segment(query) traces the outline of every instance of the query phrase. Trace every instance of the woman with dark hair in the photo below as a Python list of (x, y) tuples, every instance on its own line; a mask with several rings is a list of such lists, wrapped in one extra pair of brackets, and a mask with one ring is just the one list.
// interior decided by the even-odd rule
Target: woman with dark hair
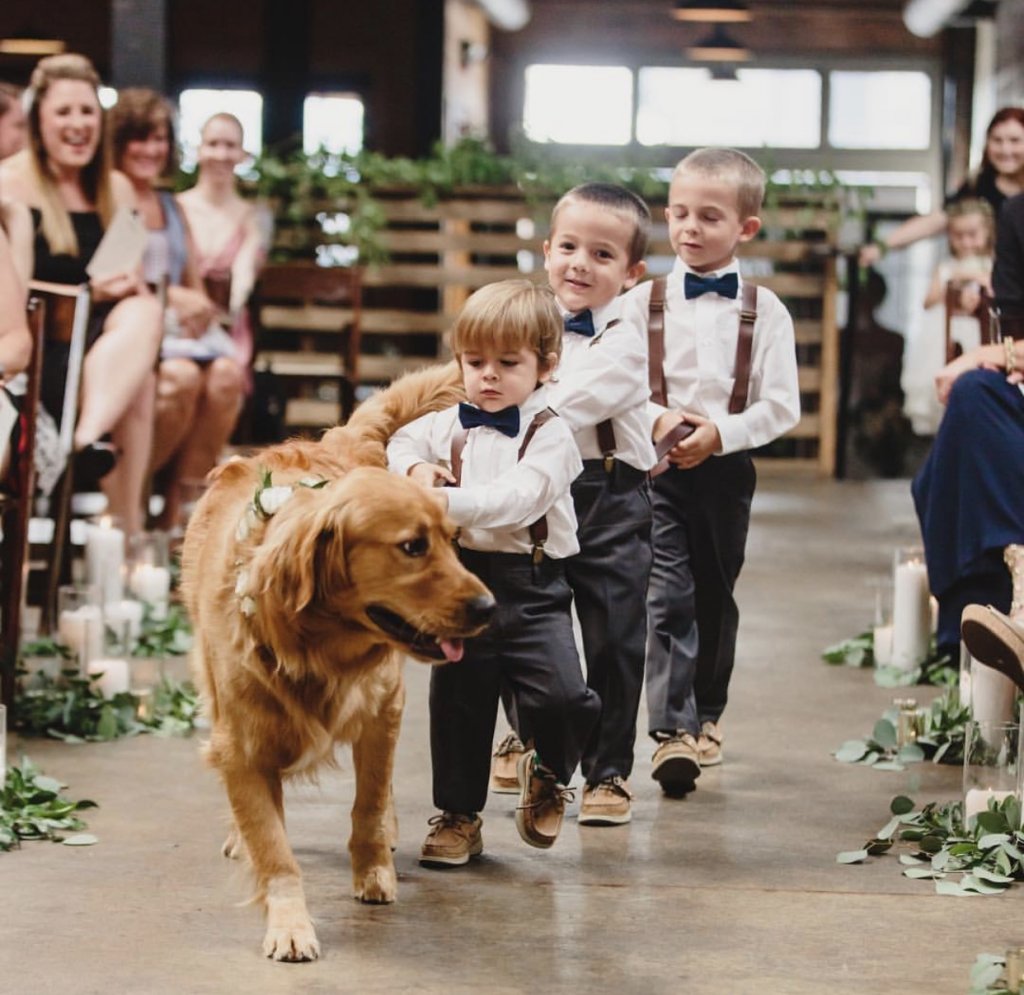
[[(962, 184), (958, 190), (947, 199), (946, 205), (967, 198), (984, 200), (990, 205), (997, 220), (1001, 206), (1006, 199), (1024, 191), (1024, 109), (1010, 106), (1000, 109), (988, 125), (983, 156), (979, 169)], [(904, 248), (918, 241), (939, 235), (947, 229), (947, 216), (944, 208), (928, 214), (910, 218), (887, 235), (884, 240), (865, 245), (860, 251), (860, 261), (863, 266), (875, 264), (888, 251)]]
[[(110, 167), (104, 139), (104, 116), (98, 97), (99, 77), (89, 60), (78, 54), (62, 54), (41, 59), (33, 72), (26, 96), (29, 133), (29, 146), (0, 165), (0, 190), (30, 207), (34, 226), (34, 279), (63, 284), (91, 283), (94, 304), (83, 369), (81, 409), (74, 436), (74, 448), (86, 457), (81, 461), (102, 478), (111, 513), (121, 516), (130, 533), (142, 527), (142, 495), (148, 467), (153, 426), (154, 368), (160, 338), (160, 308), (135, 271), (127, 271), (91, 280), (86, 268), (117, 208), (135, 206), (130, 184)], [(42, 386), (43, 404), (55, 418), (61, 411), (68, 353), (66, 344), (47, 342)], [(113, 439), (113, 449), (102, 442), (109, 432)], [(114, 450), (121, 454), (110, 470)]]
[(158, 188), (177, 167), (171, 106), (160, 94), (148, 89), (125, 89), (110, 115), (114, 163), (132, 183), (140, 214), (150, 236), (143, 262), (144, 278), (153, 286), (166, 286), (165, 334), (158, 373), (156, 419), (152, 458), (152, 469), (170, 468), (160, 524), (169, 529), (177, 525), (181, 481), (202, 479), (212, 466), (235, 426), (242, 401), (245, 375), (231, 338), (221, 327), (219, 307), (205, 293), (198, 269), (195, 249), (185, 215), (170, 191)]

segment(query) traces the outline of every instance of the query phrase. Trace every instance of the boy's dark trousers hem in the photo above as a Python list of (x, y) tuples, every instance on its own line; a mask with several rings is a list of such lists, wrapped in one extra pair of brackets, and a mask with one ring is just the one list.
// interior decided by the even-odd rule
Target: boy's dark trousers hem
[(584, 751), (581, 766), (586, 782), (592, 785), (614, 776), (628, 777), (633, 769), (637, 717), (643, 685), (646, 632), (646, 595), (651, 563), (651, 499), (647, 475), (617, 460), (610, 474), (601, 460), (588, 460), (571, 488), (579, 527), (580, 553), (566, 561), (566, 574), (574, 599), (583, 641), (587, 683), (602, 700), (601, 714)]
[(514, 699), (517, 716), (528, 729), (541, 761), (554, 772), (560, 783), (568, 785), (600, 710), (600, 698), (586, 686), (573, 636), (570, 611), (571, 595), (564, 575), (564, 562), (547, 558), (535, 565), (530, 555), (460, 550), (461, 561), (489, 587), (499, 604), (488, 631), (466, 642), (463, 660), (434, 668), (430, 678), (430, 725), (434, 804), (441, 810), (469, 814), (483, 810), (487, 796), (492, 744), (500, 688), (504, 682)]
[(649, 733), (684, 731), (697, 736), (704, 721), (718, 721), (725, 709), (734, 661), (739, 612), (732, 592), (742, 566), (756, 476), (749, 454), (742, 452), (723, 456), (711, 456), (694, 469), (671, 469), (654, 479), (652, 500), (654, 516), (653, 540), (654, 556), (648, 595), (648, 636), (646, 677)]

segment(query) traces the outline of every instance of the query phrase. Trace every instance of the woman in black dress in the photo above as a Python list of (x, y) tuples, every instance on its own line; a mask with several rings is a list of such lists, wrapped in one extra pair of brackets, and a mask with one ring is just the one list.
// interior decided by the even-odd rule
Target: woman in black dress
[[(30, 206), (35, 228), (33, 278), (66, 285), (91, 282), (94, 304), (83, 371), (81, 409), (73, 441), (76, 451), (94, 454), (109, 433), (119, 454), (115, 468), (102, 480), (111, 513), (121, 516), (129, 533), (142, 527), (142, 500), (153, 430), (154, 367), (162, 332), (159, 302), (145, 289), (140, 272), (130, 271), (90, 281), (85, 269), (115, 211), (122, 206), (135, 207), (130, 183), (109, 167), (103, 137), (103, 112), (98, 99), (99, 78), (90, 62), (81, 55), (65, 54), (42, 59), (34, 70), (28, 91), (29, 145), (0, 165), (0, 190)], [(67, 355), (59, 343), (48, 343), (44, 361), (43, 403), (55, 418), (60, 414)]]

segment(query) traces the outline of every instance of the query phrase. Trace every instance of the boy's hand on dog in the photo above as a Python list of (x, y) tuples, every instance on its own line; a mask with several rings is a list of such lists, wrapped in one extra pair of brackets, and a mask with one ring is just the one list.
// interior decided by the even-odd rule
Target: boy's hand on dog
[(444, 486), (448, 484), (456, 485), (456, 480), (452, 473), (444, 466), (424, 462), (415, 465), (408, 470), (408, 476), (415, 482), (426, 488), (431, 489)]
[[(684, 469), (696, 467), (713, 454), (721, 450), (722, 444), (720, 435), (716, 424), (701, 416), (686, 411), (685, 420), (689, 423), (698, 426), (693, 433), (675, 445), (667, 454), (668, 461), (674, 466)], [(684, 419), (682, 413), (668, 412), (679, 416), (669, 427)], [(658, 419), (657, 426), (665, 416)]]

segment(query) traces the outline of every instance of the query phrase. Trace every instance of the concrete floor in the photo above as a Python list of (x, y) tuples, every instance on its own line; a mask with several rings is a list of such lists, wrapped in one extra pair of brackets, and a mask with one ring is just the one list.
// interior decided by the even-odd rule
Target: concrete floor
[[(320, 962), (276, 965), (260, 956), (261, 920), (246, 899), (246, 877), (219, 855), (227, 808), (219, 783), (198, 761), (197, 741), (149, 738), (82, 747), (38, 740), (15, 744), (49, 774), (68, 782), (70, 796), (93, 798), (101, 807), (85, 814), (100, 844), (84, 849), (33, 843), (0, 858), (0, 991), (6, 995), (117, 993), (549, 992), (746, 993), (753, 995), (964, 993), (975, 954), (1024, 944), (1024, 888), (967, 902), (935, 895), (929, 882), (904, 879), (893, 855), (859, 867), (835, 864), (837, 851), (857, 848), (887, 821), (890, 797), (905, 792), (920, 800), (951, 798), (958, 790), (959, 770), (923, 764), (899, 774), (837, 764), (829, 755), (843, 740), (867, 733), (895, 693), (875, 687), (869, 673), (820, 663), (820, 648), (863, 627), (872, 614), (869, 578), (885, 573), (893, 547), (916, 538), (907, 482), (838, 483), (764, 479), (759, 489), (740, 598), (743, 615), (723, 767), (703, 772), (697, 791), (683, 801), (662, 798), (650, 776), (650, 748), (642, 737), (632, 784), (637, 794), (632, 825), (614, 828), (579, 827), (571, 817), (553, 851), (532, 851), (517, 838), (511, 796), (492, 796), (484, 816), (485, 856), (468, 868), (439, 872), (422, 869), (416, 859), (430, 809), (426, 700), (427, 667), (408, 665), (409, 700), (399, 755), (396, 795), (403, 835), (395, 858), (400, 877), (400, 901), (391, 907), (363, 907), (351, 899), (346, 842), (353, 783), (347, 768), (287, 793), (289, 828), (324, 951)], [(920, 688), (922, 704), (935, 692)]]

